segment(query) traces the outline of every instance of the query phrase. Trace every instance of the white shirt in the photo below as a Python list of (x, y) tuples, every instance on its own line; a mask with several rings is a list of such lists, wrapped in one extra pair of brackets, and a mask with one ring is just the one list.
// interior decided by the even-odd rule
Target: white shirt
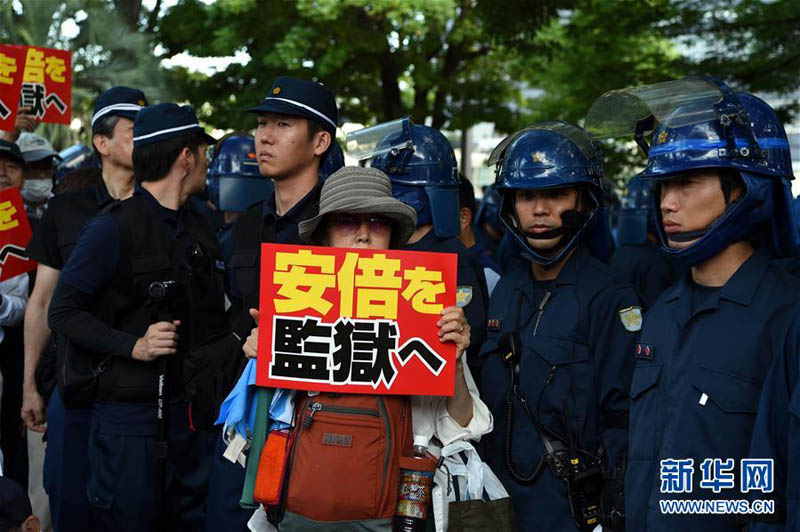
[(25, 273), (0, 282), (0, 344), (4, 338), (4, 327), (12, 327), (20, 324), (23, 320), (25, 308), (28, 298), (28, 288), (29, 276)]

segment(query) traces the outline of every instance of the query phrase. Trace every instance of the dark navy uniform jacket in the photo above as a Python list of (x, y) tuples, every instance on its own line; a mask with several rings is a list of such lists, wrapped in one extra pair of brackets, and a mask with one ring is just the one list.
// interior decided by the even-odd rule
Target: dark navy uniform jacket
[[(634, 362), (632, 354), (641, 324), (640, 301), (634, 289), (617, 281), (607, 266), (593, 258), (583, 246), (576, 249), (554, 281), (535, 282), (529, 266), (508, 272), (499, 282), (490, 300), (487, 339), (481, 352), (483, 363), (481, 396), (494, 416), (494, 430), (484, 441), (484, 457), (511, 495), (520, 531), (561, 531), (574, 530), (565, 483), (545, 467), (532, 484), (524, 485), (513, 480), (506, 466), (507, 395), (511, 386), (509, 369), (498, 349), (498, 340), (502, 334), (517, 329), (520, 337), (519, 386), (529, 407), (542, 425), (565, 438), (571, 433), (578, 447), (597, 455), (602, 446), (611, 467), (620, 465), (627, 441), (628, 389)], [(511, 434), (513, 466), (522, 475), (528, 475), (546, 452), (535, 425), (514, 397)], [(547, 291), (550, 295), (541, 313), (539, 307)], [(568, 411), (568, 425), (565, 421), (565, 403)]]
[(432, 230), (417, 242), (404, 246), (403, 250), (448, 253), (454, 253), (458, 254), (457, 282), (460, 300), (457, 305), (463, 308), (467, 320), (470, 326), (471, 340), (467, 353), (467, 360), (473, 376), (480, 376), (478, 352), (486, 336), (486, 312), (489, 299), (486, 281), (482, 266), (469, 252), (465, 246), (456, 238), (439, 238)]
[(615, 250), (609, 262), (612, 271), (622, 280), (633, 285), (648, 305), (652, 305), (663, 291), (674, 283), (680, 276), (681, 271), (677, 266), (670, 263), (667, 257), (662, 254), (660, 247), (650, 243), (640, 245), (623, 245)]
[[(699, 466), (707, 458), (734, 459), (737, 472), (742, 458), (748, 457), (760, 393), (772, 362), (784, 353), (798, 357), (797, 317), (800, 295), (797, 282), (783, 270), (771, 264), (771, 254), (768, 249), (759, 249), (745, 262), (727, 283), (704, 301), (692, 303), (692, 283), (689, 273), (662, 294), (645, 318), (631, 388), (630, 435), (628, 465), (625, 481), (627, 524), (629, 530), (666, 531), (739, 531), (742, 527), (729, 516), (663, 515), (659, 506), (659, 499), (744, 499), (738, 485), (717, 494), (698, 485), (702, 478)], [(693, 489), (691, 493), (660, 494), (660, 459), (694, 459)]]

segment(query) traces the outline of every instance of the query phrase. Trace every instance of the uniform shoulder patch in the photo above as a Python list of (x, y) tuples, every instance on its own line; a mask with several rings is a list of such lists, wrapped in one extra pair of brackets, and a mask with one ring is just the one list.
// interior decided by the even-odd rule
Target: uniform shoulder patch
[(630, 332), (636, 332), (641, 330), (642, 322), (643, 321), (641, 308), (637, 306), (632, 306), (621, 310), (619, 312), (620, 321), (625, 329)]
[(458, 286), (456, 296), (456, 303), (458, 307), (465, 307), (471, 302), (473, 295), (473, 290), (472, 286)]

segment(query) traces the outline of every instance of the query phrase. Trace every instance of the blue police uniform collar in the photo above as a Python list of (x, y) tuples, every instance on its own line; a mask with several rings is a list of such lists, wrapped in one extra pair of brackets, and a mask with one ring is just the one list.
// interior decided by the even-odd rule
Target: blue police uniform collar
[[(569, 285), (573, 285), (577, 283), (579, 273), (591, 255), (583, 244), (579, 244), (571, 256), (569, 257), (555, 280), (551, 281), (554, 287)], [(532, 275), (529, 261), (525, 261), (523, 266), (517, 268), (510, 273), (515, 278), (515, 282), (512, 283), (515, 291), (521, 291), (526, 298), (533, 304), (538, 305), (539, 301), (535, 301), (534, 290), (534, 284), (535, 280)]]
[(320, 179), (315, 186), (283, 216), (278, 215), (276, 207), (275, 194), (274, 190), (264, 201), (262, 205), (262, 217), (265, 221), (268, 216), (278, 219), (284, 218), (292, 222), (298, 223), (303, 220), (299, 219), (300, 215), (302, 214), (309, 203), (313, 201), (315, 197), (318, 198), (321, 190), (322, 182)]
[(769, 268), (775, 257), (769, 246), (761, 245), (739, 268), (724, 286), (723, 286), (705, 302), (692, 312), (690, 292), (692, 288), (691, 270), (687, 271), (679, 281), (665, 292), (663, 302), (674, 305), (674, 314), (680, 325), (685, 325), (693, 315), (705, 310), (717, 308), (721, 298), (745, 306), (751, 305), (763, 277)]
[(436, 235), (432, 227), (431, 230), (418, 241), (414, 243), (410, 243), (403, 246), (404, 249), (413, 250), (428, 250), (433, 248), (433, 243), (440, 240), (446, 240), (446, 238), (441, 238)]

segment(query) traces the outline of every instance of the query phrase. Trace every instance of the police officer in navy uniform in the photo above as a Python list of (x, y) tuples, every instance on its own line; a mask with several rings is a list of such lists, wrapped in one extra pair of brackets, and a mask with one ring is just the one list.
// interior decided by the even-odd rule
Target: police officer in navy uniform
[(470, 253), (482, 266), (487, 283), (488, 293), (490, 297), (501, 275), (501, 269), (491, 256), (489, 252), (477, 238), (477, 231), (478, 224), (474, 223), (477, 207), (472, 183), (461, 175), (459, 187), (459, 198), (460, 206), (459, 213), (460, 227), (461, 231), (458, 238), (467, 248)]
[(591, 530), (602, 521), (606, 529), (621, 529), (617, 515), (607, 503), (600, 512), (601, 489), (613, 495), (613, 469), (620, 467), (627, 444), (628, 388), (633, 365), (632, 353), (643, 317), (638, 296), (632, 287), (618, 282), (608, 267), (591, 255), (594, 249), (605, 249), (610, 236), (607, 225), (596, 223), (603, 209), (600, 179), (603, 173), (603, 157), (583, 129), (561, 122), (536, 123), (505, 139), (490, 156), (489, 164), (498, 164), (497, 181), (502, 194), (501, 220), (523, 250), (528, 264), (504, 274), (493, 293), (488, 310), (488, 337), (481, 351), (483, 365), (481, 396), (491, 410), (496, 424), (493, 432), (484, 439), (484, 457), (510, 493), (520, 530), (537, 531)]
[(484, 187), (484, 192), (473, 221), (475, 238), (478, 244), (482, 246), (490, 257), (497, 258), (499, 245), (505, 232), (499, 217), (500, 204), (501, 198), (496, 182)]
[(28, 256), (37, 261), (36, 280), (26, 309), (25, 324), (25, 374), (23, 393), (22, 417), (29, 429), (38, 432), (45, 431), (45, 403), (47, 418), (47, 441), (45, 463), (44, 484), (49, 497), (54, 529), (58, 531), (82, 531), (88, 528), (89, 506), (85, 496), (88, 468), (86, 451), (89, 429), (89, 411), (84, 408), (65, 409), (60, 395), (56, 389), (48, 400), (40, 395), (35, 379), (36, 368), (41, 364), (55, 365), (54, 350), (47, 348), (52, 336), (47, 324), (47, 309), (61, 273), (77, 241), (82, 227), (113, 200), (130, 197), (134, 188), (132, 153), (134, 120), (139, 109), (148, 104), (143, 91), (117, 85), (105, 91), (97, 98), (91, 123), (95, 153), (102, 162), (102, 179), (94, 186), (52, 198), (27, 248)]
[[(762, 100), (748, 93), (735, 92), (715, 78), (687, 78), (674, 82), (606, 93), (592, 106), (586, 124), (601, 135), (623, 134), (626, 126), (620, 117), (637, 115), (637, 123), (626, 125), (649, 156), (641, 178), (653, 180), (658, 232), (664, 253), (691, 268), (678, 282), (661, 294), (646, 316), (635, 356), (636, 365), (631, 386), (630, 436), (625, 497), (629, 530), (741, 531), (741, 516), (668, 514), (662, 511), (661, 501), (673, 499), (723, 500), (744, 498), (737, 482), (741, 459), (748, 455), (762, 384), (775, 358), (784, 355), (797, 358), (799, 284), (772, 263), (774, 256), (795, 254), (798, 246), (797, 224), (790, 204), (791, 161), (786, 133), (772, 109)], [(693, 479), (682, 478), (676, 483), (664, 482), (663, 459), (678, 460), (693, 473)], [(715, 493), (707, 483), (721, 480), (726, 473), (712, 463), (714, 459), (732, 459), (731, 484)], [(644, 137), (649, 131), (653, 131), (649, 146)], [(626, 112), (638, 100), (635, 112)]]
[(217, 230), (225, 261), (229, 265), (232, 252), (232, 230), (235, 220), (250, 206), (265, 199), (274, 189), (273, 182), (260, 174), (255, 148), (254, 138), (250, 135), (239, 133), (233, 133), (221, 138), (214, 149), (208, 172), (206, 183), (207, 196), (219, 212), (223, 213), (223, 223)]
[(94, 387), (64, 388), (65, 402), (71, 394), (91, 402), (91, 424), (89, 440), (89, 481), (85, 492), (91, 504), (91, 528), (106, 530), (198, 529), (203, 523), (203, 508), (208, 486), (210, 447), (204, 448), (203, 435), (191, 429), (191, 411), (184, 392), (183, 369), (185, 354), (195, 345), (224, 326), (224, 270), (215, 234), (203, 217), (185, 206), (189, 194), (203, 191), (207, 172), (206, 147), (216, 141), (200, 127), (192, 107), (164, 103), (143, 108), (136, 117), (133, 135), (133, 162), (138, 185), (132, 198), (110, 204), (86, 225), (61, 274), (48, 314), (50, 327), (68, 341), (68, 358), (82, 360)]
[[(255, 151), (261, 177), (274, 181), (274, 191), (262, 201), (250, 206), (235, 222), (232, 233), (231, 286), (229, 294), (232, 304), (232, 332), (244, 341), (255, 324), (249, 309), (259, 309), (260, 249), (262, 242), (301, 244), (297, 224), (318, 214), (321, 177), (336, 170), (333, 166), (344, 164), (341, 149), (337, 150), (335, 135), (338, 119), (338, 111), (334, 96), (325, 86), (319, 83), (282, 76), (275, 79), (267, 95), (258, 106), (248, 109), (258, 120), (255, 132)], [(214, 454), (205, 528), (210, 532), (221, 530), (245, 530), (253, 511), (240, 508), (245, 471), (238, 463), (232, 463), (222, 456), (226, 446), (221, 436)], [(238, 375), (233, 375), (230, 381), (231, 389)]]
[(408, 117), (356, 131), (348, 135), (348, 149), (357, 160), (369, 161), (369, 165), (385, 172), (391, 178), (393, 197), (414, 208), (417, 213), (417, 227), (403, 250), (454, 253), (458, 255), (457, 288), (457, 305), (463, 308), (471, 329), (471, 344), (467, 353), (467, 361), (474, 377), (480, 376), (478, 352), (485, 337), (486, 310), (489, 298), (483, 267), (457, 238), (460, 233), (459, 210), (459, 175), (454, 150), (445, 136), (439, 131), (427, 126), (414, 124)]
[(609, 264), (614, 273), (622, 280), (633, 285), (648, 305), (652, 305), (660, 294), (679, 277), (679, 267), (668, 260), (661, 251), (656, 239), (655, 216), (652, 199), (652, 182), (639, 178), (633, 178), (627, 183), (621, 202), (617, 219), (616, 241), (618, 246), (612, 255)]

